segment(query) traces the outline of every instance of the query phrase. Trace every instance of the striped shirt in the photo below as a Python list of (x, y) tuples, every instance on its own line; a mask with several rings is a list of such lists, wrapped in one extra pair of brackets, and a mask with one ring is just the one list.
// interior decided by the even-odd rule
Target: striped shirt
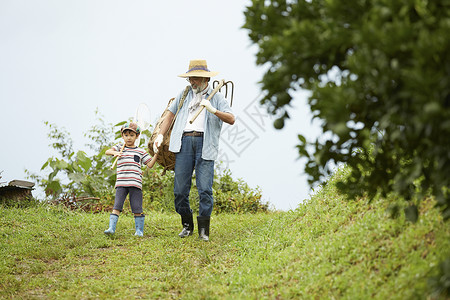
[[(151, 159), (150, 155), (144, 150), (140, 148), (136, 147), (132, 148), (125, 146), (121, 157), (119, 157), (117, 164), (117, 177), (115, 187), (134, 187), (142, 189), (142, 165), (146, 165)], [(122, 145), (118, 144), (112, 147), (115, 151), (120, 151)]]

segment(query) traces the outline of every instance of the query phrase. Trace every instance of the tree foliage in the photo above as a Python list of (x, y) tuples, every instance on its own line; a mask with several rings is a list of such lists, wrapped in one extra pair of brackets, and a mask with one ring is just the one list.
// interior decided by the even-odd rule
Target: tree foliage
[(341, 163), (347, 164), (352, 170), (351, 175), (339, 187), (353, 197), (366, 193), (370, 196), (396, 193), (412, 203), (405, 211), (412, 220), (417, 216), (417, 209), (414, 203), (428, 193), (436, 197), (446, 220), (450, 215), (450, 91), (450, 0), (424, 0), (391, 1), (387, 0), (322, 0), (284, 1), (254, 0), (245, 12), (246, 22), (243, 27), (249, 30), (249, 37), (259, 48), (257, 55), (257, 64), (268, 67), (261, 82), (266, 95), (262, 102), (270, 112), (279, 116), (273, 125), (277, 128), (282, 128), (285, 120), (289, 117), (289, 108), (293, 102), (292, 92), (299, 89), (311, 90), (311, 95), (308, 100), (314, 117), (320, 120), (324, 135), (311, 143), (299, 134), (299, 154), (307, 160), (305, 170), (309, 175), (309, 183), (324, 182), (332, 170), (332, 166)]

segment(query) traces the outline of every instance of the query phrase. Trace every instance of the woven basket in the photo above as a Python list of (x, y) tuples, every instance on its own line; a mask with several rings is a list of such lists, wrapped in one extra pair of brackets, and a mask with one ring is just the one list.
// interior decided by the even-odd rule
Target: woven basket
[[(159, 149), (158, 156), (156, 161), (162, 166), (164, 167), (164, 172), (167, 170), (174, 170), (175, 162), (175, 154), (169, 151), (170, 137), (173, 127), (173, 123), (168, 130), (165, 135), (162, 143)], [(166, 118), (169, 112), (169, 108), (175, 98), (171, 98), (169, 101), (167, 106), (157, 123), (148, 143), (148, 148), (150, 155), (154, 156), (153, 145), (156, 139), (161, 129), (161, 125)]]

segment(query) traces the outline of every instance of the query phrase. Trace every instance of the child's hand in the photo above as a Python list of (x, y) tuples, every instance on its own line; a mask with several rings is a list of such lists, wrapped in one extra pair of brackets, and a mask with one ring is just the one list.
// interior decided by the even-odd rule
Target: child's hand
[(123, 154), (123, 152), (115, 151), (111, 153), (114, 155), (112, 156), (116, 157), (119, 156), (120, 158)]
[(122, 151), (124, 147), (122, 145), (121, 151), (117, 151), (113, 148), (111, 148), (107, 150), (106, 150), (105, 154), (108, 155), (116, 157), (121, 157), (123, 152), (124, 151)]
[(154, 165), (157, 159), (158, 155), (158, 153), (155, 153), (153, 157), (151, 159), (147, 164), (147, 167), (152, 168)]

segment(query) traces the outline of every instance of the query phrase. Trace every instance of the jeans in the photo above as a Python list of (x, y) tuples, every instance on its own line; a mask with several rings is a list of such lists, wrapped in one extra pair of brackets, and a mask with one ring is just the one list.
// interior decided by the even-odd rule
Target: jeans
[(189, 201), (189, 196), (194, 168), (195, 168), (196, 177), (196, 181), (199, 197), (199, 216), (209, 217), (211, 215), (213, 207), (213, 202), (212, 189), (214, 173), (214, 160), (205, 160), (201, 158), (203, 142), (203, 137), (183, 136), (182, 139), (182, 145), (179, 153), (176, 154), (174, 187), (175, 205), (176, 212), (182, 215), (188, 215), (192, 214)]

